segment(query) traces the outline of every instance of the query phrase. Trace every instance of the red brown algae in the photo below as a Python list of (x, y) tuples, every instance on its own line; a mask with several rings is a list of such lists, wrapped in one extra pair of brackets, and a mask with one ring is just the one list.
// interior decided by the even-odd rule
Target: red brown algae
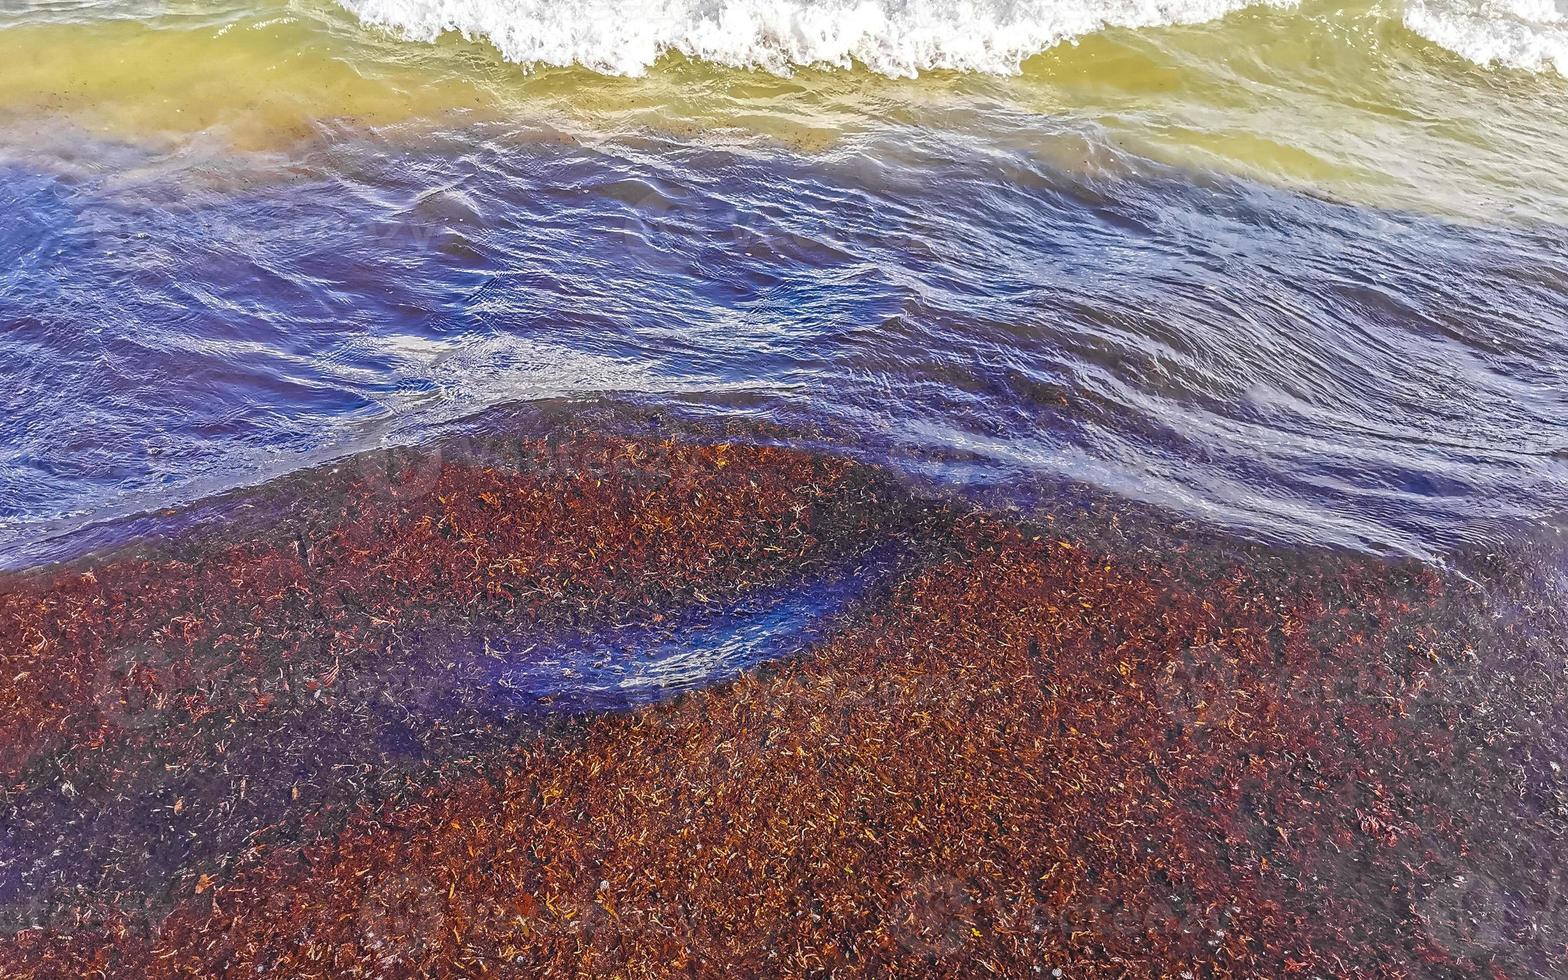
[[(1566, 970), (1562, 934), (1493, 915), (1467, 881), (1531, 902), (1532, 870), (1503, 871), (1515, 832), (1557, 854), (1541, 806), (1456, 799), (1456, 782), (1501, 736), (1466, 711), (1473, 688), (1475, 592), (1421, 565), (1158, 534), (1126, 524), (1156, 519), (1097, 504), (1025, 521), (914, 497), (882, 473), (838, 458), (743, 444), (581, 435), (560, 442), (497, 442), (424, 468), (404, 457), (379, 481), (352, 467), (298, 477), (300, 500), (264, 530), (152, 553), (134, 547), (6, 580), (0, 593), (0, 761), (14, 792), (147, 740), (172, 769), (223, 756), (234, 717), (316, 709), (322, 693), (407, 652), (399, 637), (422, 631), (576, 628), (661, 620), (693, 604), (731, 605), (762, 583), (788, 582), (804, 567), (850, 561), (872, 540), (905, 539), (920, 557), (807, 652), (651, 708), (582, 716), (489, 746), (462, 769), (409, 777), (401, 794), (346, 799), (343, 817), (307, 835), (308, 819), (222, 854), (181, 858), (157, 907), (88, 891), (10, 929), (0, 949), (3, 977), (852, 976), (1534, 976)], [(131, 703), (156, 706), (157, 726), (126, 725)], [(320, 800), (296, 790), (269, 804), (308, 812)], [(128, 644), (146, 653), (110, 674), (101, 665)], [(1508, 789), (1479, 777), (1465, 793), (1503, 801)], [(1521, 697), (1558, 698), (1520, 671)], [(304, 690), (281, 697), (267, 680), (281, 673)], [(171, 828), (196, 801), (166, 800)]]
[[(0, 642), (6, 652), (0, 678), (0, 772), (12, 774), (41, 751), (113, 738), (113, 712), (98, 702), (106, 651), (132, 644), (142, 653), (117, 679), (126, 688), (155, 683), (140, 663), (162, 664), (161, 687), (181, 691), (188, 661), (203, 661), (195, 673), (210, 677), (216, 661), (227, 683), (182, 707), (194, 717), (213, 710), (266, 710), (244, 702), (246, 688), (286, 666), (291, 674), (315, 679), (379, 656), (404, 631), (438, 620), (580, 623), (625, 618), (642, 610), (728, 596), (873, 531), (872, 525), (835, 527), (838, 541), (822, 542), (818, 527), (858, 498), (854, 482), (866, 475), (845, 462), (778, 449), (582, 438), (567, 446), (539, 441), (509, 445), (488, 465), (438, 458), (431, 472), (418, 452), (369, 461), (299, 488), (318, 499), (297, 524), (329, 523), (326, 531), (225, 543), (210, 553), (156, 559), (132, 555), (12, 580), (0, 595)], [(114, 699), (154, 696), (149, 691), (115, 690)], [(877, 508), (858, 508), (855, 514), (874, 521)]]

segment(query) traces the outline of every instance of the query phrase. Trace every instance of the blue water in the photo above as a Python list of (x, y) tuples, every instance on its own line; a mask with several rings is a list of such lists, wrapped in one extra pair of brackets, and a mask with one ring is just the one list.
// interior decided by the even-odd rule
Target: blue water
[(774, 420), (813, 441), (963, 489), (1027, 498), (1034, 477), (1079, 479), (1260, 537), (1437, 557), (1561, 519), (1568, 474), (1568, 251), (1561, 227), (1467, 226), (1143, 163), (1122, 172), (1069, 170), (1027, 153), (935, 136), (915, 146), (867, 140), (828, 154), (724, 148), (660, 137), (607, 139), (594, 147), (532, 139), (497, 127), (395, 143), (354, 137), (296, 160), (285, 172), (242, 161), (172, 173), (123, 146), (105, 147), (102, 167), (70, 170), (12, 161), (0, 175), (0, 558), (92, 521), (184, 501), (366, 445), (416, 440), (443, 423), (494, 404), (554, 396), (631, 398), (688, 411)]
[(839, 616), (874, 588), (888, 581), (895, 557), (885, 545), (864, 561), (815, 581), (795, 582), (762, 590), (734, 608), (691, 613), (654, 631), (647, 628), (607, 630), (572, 638), (486, 638), (482, 648), (490, 687), (500, 704), (518, 711), (598, 711), (634, 708), (731, 678), (748, 669), (795, 654), (827, 635)]

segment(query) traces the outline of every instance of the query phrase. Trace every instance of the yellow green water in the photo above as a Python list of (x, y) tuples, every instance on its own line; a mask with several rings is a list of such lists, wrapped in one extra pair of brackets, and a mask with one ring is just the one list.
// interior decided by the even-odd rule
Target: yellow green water
[(790, 75), (716, 67), (670, 54), (643, 77), (610, 77), (579, 69), (530, 70), (504, 61), (490, 45), (449, 35), (434, 44), (413, 42), (365, 25), (327, 0), (258, 0), (235, 6), (177, 4), (94, 17), (92, 4), (32, 9), (0, 23), (0, 149), (42, 143), (41, 131), (65, 125), (117, 139), (175, 149), (196, 142), (244, 151), (287, 151), (355, 129), (418, 133), (470, 120), (512, 121), (522, 133), (586, 140), (632, 133), (672, 134), (696, 140), (774, 142), (810, 153), (850, 152), (864, 139), (889, 131), (919, 131), (1037, 153), (1063, 166), (1114, 171), (1169, 165), (1191, 173), (1235, 174), (1359, 203), (1420, 210), (1471, 221), (1560, 221), (1568, 216), (1568, 82), (1556, 74), (1478, 67), (1406, 30), (1394, 10), (1375, 5), (1245, 9), (1212, 24), (1101, 31), (1037, 55), (1015, 76), (941, 72), (897, 80), (862, 70), (801, 69)]

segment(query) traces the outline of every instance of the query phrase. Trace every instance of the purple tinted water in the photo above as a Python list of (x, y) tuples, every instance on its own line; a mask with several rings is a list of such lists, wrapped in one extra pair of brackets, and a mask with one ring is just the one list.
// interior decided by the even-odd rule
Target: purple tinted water
[(744, 151), (649, 139), (584, 147), (474, 129), (413, 144), (350, 138), (281, 174), (130, 180), (10, 164), (0, 178), (0, 558), (18, 565), (48, 537), (103, 519), (198, 497), (369, 444), (418, 439), (444, 423), (493, 404), (547, 397), (635, 399), (683, 410), (770, 419), (821, 443), (965, 489), (1007, 495), (1039, 475), (1083, 480), (1258, 536), (1435, 557), (1560, 519), (1568, 461), (1568, 256), (1559, 227), (1466, 227), (1423, 216), (1353, 207), (1287, 191), (1148, 167), (1126, 176), (1063, 170), (1030, 154), (932, 140), (884, 153), (873, 143), (824, 155)]

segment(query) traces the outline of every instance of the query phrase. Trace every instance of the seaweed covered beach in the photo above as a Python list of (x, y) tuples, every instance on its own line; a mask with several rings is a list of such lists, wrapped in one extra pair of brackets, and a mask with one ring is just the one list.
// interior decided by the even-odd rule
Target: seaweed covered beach
[(572, 411), (524, 423), (514, 416), (421, 446), (366, 453), (99, 535), (92, 552), (0, 579), (0, 695), (6, 816), (0, 843), (0, 976), (182, 976), (1539, 976), (1566, 968), (1558, 855), (1564, 818), (1560, 607), (1528, 563), (1491, 556), (1460, 576), (1418, 562), (1248, 543), (1076, 485), (1054, 486), (1028, 515), (933, 494), (872, 465), (787, 446), (771, 431)]

